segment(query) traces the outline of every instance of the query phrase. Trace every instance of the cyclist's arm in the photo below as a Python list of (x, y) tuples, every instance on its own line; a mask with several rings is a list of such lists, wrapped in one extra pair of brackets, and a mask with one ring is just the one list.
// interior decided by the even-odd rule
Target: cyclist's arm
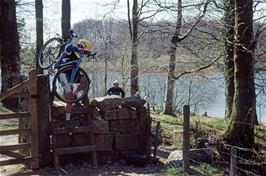
[(106, 94), (109, 95), (111, 95), (111, 89), (113, 88), (110, 88), (108, 89)]
[(123, 89), (121, 88), (120, 87), (122, 96), (123, 99), (125, 97), (125, 93)]
[(90, 50), (83, 48), (78, 48), (78, 51), (89, 53), (92, 52)]
[(72, 52), (78, 51), (79, 48), (75, 45), (70, 43), (71, 44), (66, 45), (65, 50), (66, 54), (70, 55)]

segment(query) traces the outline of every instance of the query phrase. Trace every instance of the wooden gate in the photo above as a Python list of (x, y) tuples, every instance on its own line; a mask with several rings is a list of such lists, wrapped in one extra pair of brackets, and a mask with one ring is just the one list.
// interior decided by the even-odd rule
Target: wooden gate
[[(6, 165), (17, 164), (21, 164), (30, 163), (31, 169), (35, 169), (39, 168), (38, 137), (38, 132), (37, 109), (37, 75), (35, 70), (32, 70), (29, 74), (29, 79), (0, 94), (0, 99), (1, 101), (7, 98), (19, 98), (24, 97), (23, 98), (27, 99), (28, 109), (26, 112), (2, 113), (0, 115), (0, 121), (12, 119), (18, 119), (25, 118), (27, 123), (26, 128), (22, 128), (18, 127), (17, 129), (5, 130), (0, 130), (0, 136), (17, 135), (29, 134), (29, 138), (28, 142), (24, 143), (20, 143), (9, 145), (5, 145), (5, 141), (1, 141), (0, 146), (0, 154), (5, 155), (13, 159), (0, 160), (0, 166)], [(29, 149), (28, 155), (23, 155), (14, 151)]]

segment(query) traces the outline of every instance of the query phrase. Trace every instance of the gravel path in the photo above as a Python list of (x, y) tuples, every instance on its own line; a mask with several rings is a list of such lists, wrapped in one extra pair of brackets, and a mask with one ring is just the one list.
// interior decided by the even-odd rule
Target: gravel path
[(97, 168), (93, 168), (89, 165), (85, 165), (87, 164), (85, 162), (84, 164), (80, 166), (76, 166), (68, 165), (61, 169), (62, 170), (57, 170), (53, 168), (48, 168), (40, 169), (36, 171), (34, 171), (27, 169), (22, 165), (8, 166), (0, 167), (0, 175), (3, 176), (58, 176), (62, 176), (66, 175), (77, 176), (159, 176), (161, 171), (163, 168), (163, 164), (150, 164), (145, 167), (136, 167), (127, 165), (122, 163), (118, 163), (110, 165), (107, 165), (101, 166)]

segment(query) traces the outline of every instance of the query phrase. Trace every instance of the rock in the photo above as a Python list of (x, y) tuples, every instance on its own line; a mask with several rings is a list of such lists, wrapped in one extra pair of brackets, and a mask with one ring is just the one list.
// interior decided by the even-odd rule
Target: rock
[(131, 155), (127, 157), (126, 163), (129, 165), (133, 165), (137, 167), (143, 167), (148, 163), (149, 159), (144, 155)]
[(201, 138), (197, 138), (196, 141), (196, 148), (206, 148), (206, 146), (207, 148), (206, 143), (208, 143), (208, 139), (203, 137), (199, 137)]
[(213, 149), (209, 148), (202, 148), (198, 149), (190, 149), (190, 158), (193, 162), (193, 160), (197, 162), (201, 162), (212, 163), (214, 160), (214, 153)]
[(168, 157), (166, 162), (168, 166), (176, 168), (181, 167), (183, 164), (183, 151), (181, 150), (176, 150), (172, 152), (171, 152), (169, 156)]
[(92, 125), (94, 133), (101, 134), (106, 134), (110, 133), (109, 126), (108, 122), (104, 120), (100, 119), (96, 119), (96, 117), (93, 121), (92, 119)]
[(169, 163), (172, 161), (179, 161), (183, 160), (183, 151), (181, 150), (176, 150), (172, 152), (171, 152), (169, 156), (168, 157), (166, 162)]
[(146, 102), (145, 100), (138, 98), (134, 96), (130, 97), (128, 97), (121, 99), (123, 100), (122, 105), (122, 106), (127, 107), (133, 107), (138, 108), (143, 107)]
[(110, 130), (113, 132), (128, 133), (132, 133), (136, 132), (136, 121), (130, 120), (116, 120), (112, 121), (109, 121), (110, 125)]
[(122, 98), (116, 95), (112, 95), (110, 96), (98, 97), (93, 99), (91, 103), (91, 105), (100, 109), (101, 110), (105, 111), (109, 109), (118, 108), (120, 105), (121, 107), (122, 102)]
[(172, 160), (174, 161), (170, 161), (168, 164), (168, 166), (176, 168), (182, 167), (183, 163), (183, 160)]
[(113, 141), (113, 135), (96, 135), (96, 151), (112, 151)]
[(116, 135), (115, 133), (115, 145), (114, 145), (116, 150), (119, 151), (124, 151), (135, 150), (139, 149), (140, 144), (139, 137), (138, 135), (134, 134), (121, 134), (117, 133)]

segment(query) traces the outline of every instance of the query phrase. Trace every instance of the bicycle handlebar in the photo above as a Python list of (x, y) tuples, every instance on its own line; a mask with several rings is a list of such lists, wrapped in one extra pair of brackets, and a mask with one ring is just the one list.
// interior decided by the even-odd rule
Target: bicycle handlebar
[(69, 33), (70, 37), (78, 38), (77, 34), (71, 29), (70, 28)]
[(97, 55), (96, 51), (95, 53), (91, 53), (91, 52), (87, 54), (88, 57), (92, 57), (92, 59), (96, 60), (95, 57)]

